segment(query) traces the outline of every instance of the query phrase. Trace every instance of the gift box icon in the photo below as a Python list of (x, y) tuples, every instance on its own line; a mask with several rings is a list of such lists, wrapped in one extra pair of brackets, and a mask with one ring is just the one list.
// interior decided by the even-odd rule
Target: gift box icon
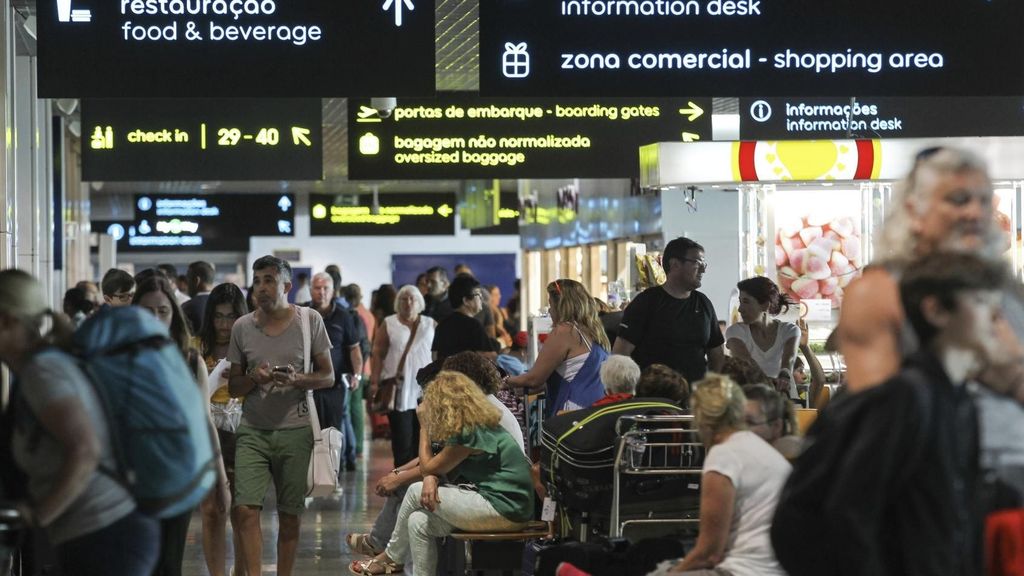
[(510, 42), (505, 44), (505, 49), (502, 59), (502, 68), (504, 76), (508, 78), (524, 78), (528, 76), (530, 72), (530, 57), (527, 51), (527, 42), (513, 43)]

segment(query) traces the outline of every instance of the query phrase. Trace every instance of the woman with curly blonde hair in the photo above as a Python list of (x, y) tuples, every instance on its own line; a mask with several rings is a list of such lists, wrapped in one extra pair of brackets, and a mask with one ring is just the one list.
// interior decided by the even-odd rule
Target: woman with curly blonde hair
[(598, 316), (596, 303), (583, 285), (573, 280), (559, 279), (549, 284), (547, 288), (553, 325), (533, 367), (527, 373), (507, 379), (507, 386), (526, 388), (533, 392), (547, 386), (548, 406), (548, 415), (590, 406), (605, 395), (599, 372), (600, 366), (608, 356), (609, 342)]
[[(497, 532), (522, 530), (531, 518), (533, 507), (533, 489), (528, 462), (517, 441), (499, 425), (501, 413), (486, 397), (481, 388), (465, 375), (451, 371), (443, 371), (425, 388), (424, 399), (416, 411), (421, 424), (419, 467), (424, 481), (411, 484), (399, 510), (395, 529), (385, 551), (369, 560), (353, 562), (349, 568), (354, 575), (394, 574), (402, 572), (404, 564), (410, 556), (417, 574), (432, 575), (436, 574), (437, 555), (436, 538), (446, 536), (456, 530)], [(431, 440), (444, 443), (444, 448), (435, 456), (431, 450)], [(441, 485), (439, 479), (444, 474), (457, 484)]]

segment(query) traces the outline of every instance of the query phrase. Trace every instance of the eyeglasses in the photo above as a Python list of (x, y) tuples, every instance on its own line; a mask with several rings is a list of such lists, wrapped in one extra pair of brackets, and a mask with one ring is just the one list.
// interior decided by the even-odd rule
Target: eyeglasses
[(116, 293), (110, 296), (111, 300), (115, 300), (122, 303), (130, 303), (134, 297), (134, 291), (130, 292)]
[(238, 316), (234, 314), (230, 314), (224, 315), (226, 314), (215, 313), (213, 317), (213, 322), (233, 322), (237, 320)]
[(698, 259), (685, 258), (681, 258), (682, 261), (687, 262), (691, 262), (696, 264), (699, 270), (707, 270), (708, 266), (708, 262), (706, 260)]

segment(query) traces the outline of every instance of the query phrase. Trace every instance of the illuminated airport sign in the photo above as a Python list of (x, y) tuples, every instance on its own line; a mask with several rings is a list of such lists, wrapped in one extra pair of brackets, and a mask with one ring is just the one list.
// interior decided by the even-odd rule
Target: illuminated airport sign
[(518, 194), (515, 192), (503, 192), (499, 194), (500, 199), (500, 203), (497, 209), (498, 224), (491, 226), (471, 229), (471, 235), (515, 235), (519, 234), (519, 228), (520, 210)]
[(385, 0), (363, 1), (312, 0), (41, 0), (36, 4), (38, 28), (38, 90), (41, 97), (318, 97), (360, 95), (365, 96), (428, 96), (434, 93), (435, 0)]
[(408, 179), (552, 178), (567, 177), (609, 178), (637, 176), (639, 168), (638, 150), (641, 145), (661, 141), (693, 141), (711, 139), (711, 100), (694, 98), (482, 99), (469, 93), (446, 93), (435, 99), (401, 99), (389, 118), (381, 118), (366, 100), (349, 100), (349, 178), (355, 180)]
[(103, 100), (90, 99), (82, 102), (82, 179), (90, 181), (245, 180), (318, 180), (322, 178), (322, 107), (320, 99), (137, 99)]
[(855, 138), (918, 138), (939, 137), (1024, 136), (1024, 98), (881, 98), (859, 97), (855, 98), (762, 98), (740, 99), (740, 138), (747, 140), (789, 140)]
[(248, 251), (250, 236), (294, 236), (294, 197), (290, 194), (206, 194), (168, 196), (134, 195), (134, 218), (130, 221), (92, 221), (93, 232), (107, 233), (114, 237), (119, 250), (135, 252), (190, 251)]
[(1019, 31), (1024, 24), (1024, 3), (1006, 0), (963, 0), (955, 3), (926, 0), (792, 0), (778, 3), (765, 0), (488, 0), (480, 3), (480, 92), (486, 96), (654, 96), (683, 94), (703, 96), (980, 96), (1024, 94), (1024, 40)]
[(318, 194), (310, 194), (310, 233), (314, 236), (382, 236), (411, 235), (454, 235), (455, 225), (456, 197), (454, 193), (387, 193), (378, 195), (379, 203), (375, 207), (372, 194), (362, 194), (351, 196), (337, 196)]

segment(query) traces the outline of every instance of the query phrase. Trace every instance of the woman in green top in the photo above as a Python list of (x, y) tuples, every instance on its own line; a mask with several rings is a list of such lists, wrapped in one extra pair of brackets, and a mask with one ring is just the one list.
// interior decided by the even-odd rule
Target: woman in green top
[[(410, 555), (417, 574), (432, 576), (436, 573), (437, 556), (436, 539), (457, 531), (515, 531), (523, 529), (531, 518), (533, 509), (533, 489), (528, 463), (517, 441), (499, 426), (500, 412), (487, 399), (479, 387), (463, 374), (443, 370), (424, 391), (424, 400), (416, 410), (421, 424), (419, 464), (424, 481), (410, 485), (398, 514), (395, 530), (385, 552), (369, 560), (352, 562), (349, 571), (358, 575), (395, 574), (403, 571), (403, 564)], [(433, 456), (430, 441), (445, 442), (445, 448)], [(438, 478), (446, 474), (454, 483), (441, 486)]]

